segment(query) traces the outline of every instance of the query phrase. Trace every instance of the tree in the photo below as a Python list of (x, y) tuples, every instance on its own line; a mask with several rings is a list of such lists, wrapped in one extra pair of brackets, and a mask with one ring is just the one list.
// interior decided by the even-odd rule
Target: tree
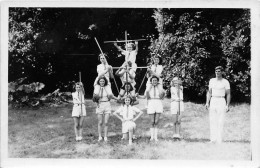
[(243, 9), (243, 13), (239, 19), (230, 23), (224, 27), (221, 33), (222, 37), (220, 40), (223, 53), (222, 61), (226, 64), (226, 70), (227, 76), (226, 74), (227, 79), (231, 82), (231, 85), (233, 89), (233, 93), (234, 97), (238, 97), (241, 100), (246, 97), (249, 101), (250, 95), (250, 87), (251, 79), (250, 81), (251, 76), (250, 55), (251, 51), (250, 46), (251, 41), (250, 30), (250, 15), (249, 10)]
[(158, 48), (162, 42), (162, 46), (159, 53), (163, 59), (163, 63), (165, 67), (163, 72), (164, 84), (165, 87), (169, 88), (170, 82), (174, 76), (179, 76), (184, 80), (185, 86), (187, 89), (192, 91), (200, 95), (204, 93), (206, 89), (207, 68), (207, 64), (204, 63), (210, 55), (210, 52), (206, 50), (204, 44), (214, 40), (214, 35), (208, 30), (206, 26), (200, 23), (201, 12), (192, 10), (182, 13), (181, 11), (169, 9), (158, 9), (154, 11), (154, 17), (157, 24), (157, 29), (160, 34), (159, 38), (155, 40), (152, 44), (150, 48), (152, 51)]
[(235, 96), (250, 96), (250, 19), (249, 10), (243, 9), (156, 9), (153, 16), (155, 18), (156, 26), (159, 36), (156, 40), (155, 38), (149, 49), (154, 52), (160, 45), (162, 43), (159, 54), (161, 55), (165, 69), (163, 73), (165, 87), (169, 89), (171, 79), (175, 76), (179, 76), (183, 79), (187, 97), (196, 99), (201, 95), (205, 95), (207, 88), (209, 79), (215, 76), (214, 71), (214, 66), (222, 65), (225, 69), (225, 77), (231, 82), (232, 93), (237, 101), (239, 99)]

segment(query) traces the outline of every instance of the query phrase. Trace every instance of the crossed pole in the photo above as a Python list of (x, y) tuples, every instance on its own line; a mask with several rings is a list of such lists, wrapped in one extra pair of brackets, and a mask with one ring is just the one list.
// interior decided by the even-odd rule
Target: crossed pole
[[(95, 40), (97, 44), (102, 55), (104, 55), (104, 54), (95, 36)], [(119, 95), (119, 90), (116, 82), (113, 74), (112, 73), (112, 77), (115, 83), (115, 84)]]
[[(128, 42), (137, 41), (143, 41), (147, 39), (140, 39), (128, 40), (127, 37), (127, 31), (125, 31), (125, 40), (108, 41), (104, 41), (104, 43), (116, 43), (114, 42), (119, 43), (125, 43), (126, 52), (128, 50), (127, 47)], [(128, 83), (128, 78), (129, 72), (125, 72), (126, 74), (126, 83)], [(145, 66), (141, 67), (136, 67), (139, 68), (143, 69), (145, 68), (149, 68)], [(114, 67), (111, 69), (119, 69), (122, 67)], [(126, 70), (132, 69), (130, 67), (129, 68), (127, 64)], [(127, 94), (128, 96), (129, 92), (127, 89)]]

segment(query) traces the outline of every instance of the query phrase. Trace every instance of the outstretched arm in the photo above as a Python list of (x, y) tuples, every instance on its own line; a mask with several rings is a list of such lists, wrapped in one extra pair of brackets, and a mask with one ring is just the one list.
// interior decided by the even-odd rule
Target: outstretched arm
[(114, 43), (114, 46), (121, 52), (125, 51), (121, 48), (121, 47), (116, 44), (118, 43)]
[(136, 50), (135, 48), (136, 52), (138, 52), (138, 48), (139, 50), (138, 45), (138, 41), (135, 41)]

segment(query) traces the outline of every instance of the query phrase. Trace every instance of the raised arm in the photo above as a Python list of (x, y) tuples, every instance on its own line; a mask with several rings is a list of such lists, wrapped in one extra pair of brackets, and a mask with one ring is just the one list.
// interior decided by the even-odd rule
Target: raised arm
[(114, 46), (121, 52), (125, 51), (121, 48), (121, 47), (116, 44), (118, 43), (114, 43)]
[(138, 52), (138, 48), (139, 50), (138, 45), (138, 41), (135, 41), (136, 50), (135, 48), (136, 52)]

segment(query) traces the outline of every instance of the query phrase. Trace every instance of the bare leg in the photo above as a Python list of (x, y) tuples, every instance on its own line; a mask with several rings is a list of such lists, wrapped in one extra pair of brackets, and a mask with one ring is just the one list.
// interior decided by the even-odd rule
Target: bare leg
[(154, 133), (155, 119), (155, 114), (149, 114), (149, 115), (151, 122), (151, 129), (150, 127), (151, 136), (150, 140), (153, 140), (154, 138)]
[(155, 113), (155, 118), (154, 131), (154, 137), (155, 141), (158, 141), (157, 135), (158, 133), (158, 126), (160, 117), (160, 113)]
[(78, 139), (79, 133), (78, 132), (79, 122), (79, 118), (77, 117), (73, 117), (74, 123), (74, 130), (76, 138), (77, 141)]
[(82, 139), (83, 125), (85, 117), (83, 116), (79, 118), (79, 137), (81, 138), (80, 141)]
[(122, 139), (123, 140), (127, 139), (127, 133), (124, 133)]
[(104, 140), (107, 140), (108, 128), (108, 122), (110, 115), (111, 114), (105, 114), (105, 118), (104, 123), (105, 124), (104, 131)]
[(175, 134), (177, 133), (177, 114), (173, 114), (173, 135), (175, 138)]
[(101, 137), (102, 138), (101, 132), (102, 134), (102, 130), (101, 127), (102, 129), (103, 119), (103, 115), (102, 114), (98, 114), (98, 127), (99, 141)]
[(133, 129), (130, 129), (129, 132), (129, 145), (132, 145), (133, 131)]

